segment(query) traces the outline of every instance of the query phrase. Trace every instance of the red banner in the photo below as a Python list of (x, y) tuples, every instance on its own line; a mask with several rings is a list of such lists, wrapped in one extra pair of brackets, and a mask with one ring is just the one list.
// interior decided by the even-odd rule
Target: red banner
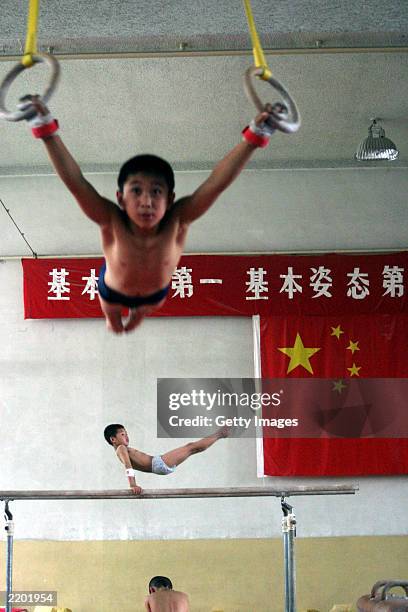
[[(375, 430), (385, 426), (392, 408), (385, 394), (382, 404), (379, 396), (386, 390), (389, 395), (390, 385), (384, 386), (384, 382), (376, 379), (408, 379), (408, 363), (406, 356), (408, 341), (408, 313), (382, 314), (375, 312), (370, 314), (326, 316), (274, 316), (261, 318), (261, 348), (262, 374), (263, 378), (282, 377), (304, 378), (311, 377), (331, 379), (333, 392), (340, 395), (346, 392), (351, 379), (362, 378), (372, 378), (369, 394), (365, 396), (362, 402), (342, 407), (342, 412), (326, 424), (327, 435), (319, 439), (264, 438), (264, 469), (267, 476), (336, 476), (402, 474), (408, 473), (408, 438), (380, 438)], [(358, 416), (363, 414), (365, 426), (371, 420), (372, 437), (358, 437), (362, 424)], [(383, 419), (378, 412), (378, 405), (383, 412)]]
[[(281, 314), (294, 315), (327, 315), (345, 313), (391, 313), (408, 312), (408, 304), (404, 284), (404, 272), (408, 265), (408, 252), (387, 254), (359, 255), (332, 254), (303, 256), (295, 255), (189, 255), (183, 256), (172, 278), (169, 296), (162, 310), (154, 312), (154, 316), (241, 316)], [(60, 318), (101, 317), (97, 291), (97, 279), (102, 259), (68, 259), (23, 259), (25, 318)]]

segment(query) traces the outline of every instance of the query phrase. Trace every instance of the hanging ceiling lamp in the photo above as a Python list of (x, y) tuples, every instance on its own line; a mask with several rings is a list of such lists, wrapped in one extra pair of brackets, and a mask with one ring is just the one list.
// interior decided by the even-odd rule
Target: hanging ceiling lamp
[(376, 123), (381, 120), (378, 118), (374, 118), (368, 130), (368, 136), (361, 142), (356, 151), (355, 158), (360, 161), (383, 160), (394, 160), (398, 157), (399, 152), (395, 144), (389, 139), (385, 137), (385, 132), (383, 128)]

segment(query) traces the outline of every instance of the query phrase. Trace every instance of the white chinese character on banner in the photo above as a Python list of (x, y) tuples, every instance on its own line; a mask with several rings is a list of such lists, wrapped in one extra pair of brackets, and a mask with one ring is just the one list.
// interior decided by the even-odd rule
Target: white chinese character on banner
[(369, 293), (369, 286), (368, 273), (360, 272), (360, 268), (358, 267), (353, 269), (353, 273), (347, 273), (347, 276), (350, 277), (350, 281), (348, 284), (349, 288), (347, 291), (347, 297), (351, 297), (354, 299), (364, 299)]
[(329, 290), (332, 286), (332, 278), (329, 276), (332, 270), (322, 267), (324, 266), (319, 266), (319, 269), (311, 268), (312, 274), (310, 278), (310, 285), (315, 293), (311, 298), (317, 298), (322, 296), (333, 297)]
[(192, 279), (191, 274), (192, 270), (185, 267), (181, 267), (176, 269), (172, 276), (172, 289), (176, 291), (173, 293), (172, 298), (176, 297), (177, 295), (181, 298), (190, 297), (193, 295), (193, 290)]
[(98, 281), (98, 275), (97, 277), (95, 269), (90, 269), (90, 276), (85, 276), (81, 279), (86, 281), (85, 287), (81, 295), (89, 294), (89, 300), (94, 300), (98, 293), (98, 289), (97, 285)]
[(297, 283), (295, 279), (301, 279), (303, 275), (297, 275), (293, 274), (293, 267), (288, 267), (288, 272), (286, 275), (281, 273), (280, 278), (284, 279), (284, 282), (280, 290), (280, 293), (284, 292), (288, 293), (289, 299), (293, 299), (294, 293), (298, 292), (302, 294), (303, 288)]
[(49, 274), (53, 280), (47, 283), (50, 287), (48, 293), (54, 293), (54, 296), (48, 296), (47, 300), (68, 300), (71, 298), (68, 296), (63, 296), (64, 293), (70, 293), (70, 283), (65, 279), (70, 273), (64, 268), (58, 269), (54, 268)]
[(251, 292), (254, 294), (251, 296), (246, 296), (246, 300), (261, 300), (259, 299), (267, 300), (269, 296), (261, 296), (261, 293), (268, 292), (268, 281), (264, 280), (264, 276), (266, 275), (266, 271), (262, 268), (254, 269), (256, 268), (251, 268), (246, 272), (249, 276), (250, 280), (245, 283), (248, 287), (245, 293)]
[(403, 276), (404, 268), (400, 268), (396, 266), (389, 267), (391, 266), (385, 265), (383, 271), (383, 288), (387, 290), (383, 294), (384, 296), (388, 294), (392, 297), (401, 297), (404, 295), (404, 291)]

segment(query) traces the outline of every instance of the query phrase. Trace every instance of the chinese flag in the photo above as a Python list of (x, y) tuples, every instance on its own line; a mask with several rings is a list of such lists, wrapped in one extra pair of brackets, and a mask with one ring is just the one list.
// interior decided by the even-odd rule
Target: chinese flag
[[(261, 358), (263, 378), (308, 377), (332, 379), (334, 384), (343, 385), (351, 378), (408, 378), (408, 314), (387, 315), (374, 313), (367, 315), (315, 316), (273, 316), (261, 318)], [(351, 437), (334, 432), (330, 436), (319, 438), (264, 438), (264, 473), (271, 476), (342, 476), (408, 474), (408, 438)], [(387, 412), (387, 403), (384, 399), (383, 410)]]

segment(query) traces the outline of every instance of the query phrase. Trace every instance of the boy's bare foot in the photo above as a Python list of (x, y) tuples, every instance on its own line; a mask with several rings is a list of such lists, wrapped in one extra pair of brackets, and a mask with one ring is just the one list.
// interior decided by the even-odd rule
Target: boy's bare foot
[(122, 321), (122, 319), (120, 313), (112, 313), (108, 315), (105, 312), (106, 322), (107, 328), (111, 331), (116, 334), (120, 334), (124, 331), (124, 327)]
[(223, 426), (218, 432), (219, 438), (228, 438), (231, 431), (231, 427), (227, 426)]
[(129, 316), (127, 321), (124, 326), (124, 331), (127, 332), (131, 331), (140, 325), (145, 316), (151, 311), (151, 308), (147, 308), (142, 306), (141, 307), (130, 309)]

